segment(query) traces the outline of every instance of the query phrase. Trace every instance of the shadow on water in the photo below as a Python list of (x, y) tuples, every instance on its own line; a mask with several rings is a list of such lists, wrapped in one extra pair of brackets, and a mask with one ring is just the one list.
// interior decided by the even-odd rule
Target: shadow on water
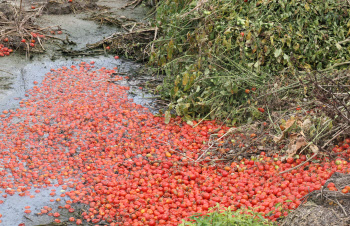
[(13, 85), (11, 77), (0, 77), (0, 89), (1, 91), (6, 90), (7, 90), (11, 89)]

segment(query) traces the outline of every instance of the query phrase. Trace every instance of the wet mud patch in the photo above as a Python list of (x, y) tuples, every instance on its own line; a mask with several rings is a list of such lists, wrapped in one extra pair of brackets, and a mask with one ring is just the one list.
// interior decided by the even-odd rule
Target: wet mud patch
[(134, 72), (130, 73), (130, 75), (125, 79), (126, 84), (132, 88), (129, 92), (131, 96), (142, 96), (146, 99), (151, 99), (151, 101), (145, 104), (154, 114), (158, 114), (164, 111), (164, 109), (168, 106), (169, 102), (165, 100), (160, 99), (160, 96), (155, 95), (156, 88), (162, 83), (163, 79), (163, 75), (154, 75), (148, 71), (144, 66), (138, 70)]
[(56, 15), (64, 15), (86, 10), (98, 10), (99, 8), (97, 4), (96, 5), (97, 0), (85, 0), (81, 1), (75, 1), (71, 2), (61, 1), (50, 1), (45, 4), (43, 11), (45, 14)]
[(13, 84), (11, 80), (11, 77), (0, 77), (0, 94), (3, 90), (7, 90), (11, 89)]
[[(142, 6), (140, 6), (136, 8), (129, 8), (123, 9), (123, 8), (128, 2), (129, 1), (121, 0), (99, 0), (96, 4), (101, 7), (105, 7), (109, 10), (105, 10), (101, 11), (108, 11), (111, 15), (115, 15), (117, 17), (124, 17), (128, 18), (133, 19), (140, 22), (147, 22), (146, 17), (146, 16), (152, 9), (153, 8)], [(93, 13), (97, 13), (99, 12), (95, 12)]]
[[(51, 54), (58, 55), (62, 55), (61, 50), (68, 51), (80, 51), (85, 48), (87, 44), (94, 43), (101, 39), (110, 35), (119, 30), (120, 29), (108, 26), (101, 26), (94, 22), (90, 21), (84, 20), (85, 14), (70, 14), (66, 15), (43, 15), (36, 20), (35, 24), (41, 27), (49, 27), (54, 25), (59, 27), (62, 32), (60, 35), (56, 33), (52, 35), (62, 40), (68, 39), (77, 45), (68, 45), (64, 44), (58, 39), (52, 43), (51, 43), (46, 46), (47, 52), (51, 50), (55, 51)], [(80, 54), (74, 55), (76, 56)]]

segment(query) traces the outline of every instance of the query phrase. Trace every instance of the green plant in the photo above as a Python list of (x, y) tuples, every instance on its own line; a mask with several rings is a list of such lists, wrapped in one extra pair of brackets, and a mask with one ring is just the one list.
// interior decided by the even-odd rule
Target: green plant
[(191, 221), (185, 221), (179, 226), (224, 226), (228, 225), (233, 226), (255, 226), (274, 225), (273, 223), (264, 218), (260, 215), (249, 210), (241, 210), (233, 211), (229, 209), (224, 210), (226, 211), (216, 211), (209, 213), (205, 215), (201, 214), (197, 214), (190, 217)]
[(177, 114), (189, 119), (194, 117), (229, 118), (240, 121), (255, 120), (263, 115), (257, 110), (258, 106), (255, 97), (255, 92), (248, 94), (243, 91), (247, 89), (256, 88), (258, 92), (262, 92), (270, 81), (282, 75), (293, 79), (297, 71), (324, 70), (331, 68), (345, 68), (349, 63), (350, 58), (349, 35), (350, 20), (348, 16), (350, 12), (350, 7), (346, 1), (327, 0), (323, 1), (288, 0), (264, 0), (247, 2), (226, 0), (191, 1), (187, 0), (165, 0), (157, 7), (156, 24), (160, 29), (161, 37), (153, 42), (154, 50), (151, 54), (149, 64), (158, 66), (166, 75), (163, 85), (159, 86), (157, 90), (164, 98), (170, 99), (172, 103), (168, 109), (174, 108)]

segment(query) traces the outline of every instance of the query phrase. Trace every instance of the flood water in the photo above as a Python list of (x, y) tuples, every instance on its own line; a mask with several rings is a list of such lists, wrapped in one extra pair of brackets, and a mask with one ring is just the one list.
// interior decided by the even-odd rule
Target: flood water
[[(18, 107), (20, 100), (24, 98), (26, 91), (30, 89), (34, 86), (33, 82), (38, 81), (39, 82), (44, 78), (45, 74), (49, 72), (51, 68), (56, 69), (64, 66), (69, 67), (72, 65), (77, 65), (81, 62), (89, 62), (94, 61), (96, 68), (106, 67), (111, 69), (117, 67), (119, 72), (125, 76), (130, 76), (132, 75), (137, 78), (138, 71), (142, 66), (142, 64), (138, 64), (134, 62), (122, 59), (115, 60), (113, 56), (80, 57), (76, 58), (63, 58), (53, 61), (46, 58), (37, 57), (37, 59), (28, 61), (22, 56), (14, 55), (12, 56), (0, 59), (0, 63), (2, 64), (2, 68), (0, 72), (0, 109), (1, 111)], [(120, 84), (126, 86), (130, 86), (130, 98), (133, 98), (135, 103), (143, 105), (153, 111), (151, 99), (152, 95), (141, 91), (137, 85), (133, 82), (125, 80)], [(142, 77), (144, 75), (138, 75)]]

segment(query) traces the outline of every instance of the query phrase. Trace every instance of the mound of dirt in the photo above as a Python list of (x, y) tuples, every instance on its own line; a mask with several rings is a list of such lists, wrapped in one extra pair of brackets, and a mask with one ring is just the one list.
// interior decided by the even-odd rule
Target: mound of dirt
[(14, 18), (14, 12), (15, 14), (14, 10), (13, 6), (12, 6), (9, 4), (3, 3), (5, 4), (0, 4), (0, 20), (13, 20)]
[[(307, 202), (301, 205), (294, 211), (288, 215), (281, 225), (285, 226), (290, 225), (307, 226), (305, 225), (320, 226), (328, 226), (332, 225), (341, 226), (345, 226), (350, 225), (350, 194), (348, 193), (345, 194), (341, 192), (344, 187), (350, 185), (350, 175), (335, 172), (330, 179), (328, 179), (324, 186), (323, 186), (321, 190), (315, 191), (309, 194), (307, 198)], [(329, 183), (333, 183), (337, 189), (337, 191), (332, 191), (326, 188)]]
[(44, 9), (43, 12), (47, 14), (56, 15), (60, 15), (69, 14), (86, 9), (94, 9), (98, 8), (97, 3), (96, 5), (97, 0), (84, 0), (82, 1), (73, 1), (72, 3), (66, 2), (54, 1), (50, 1), (46, 4)]

